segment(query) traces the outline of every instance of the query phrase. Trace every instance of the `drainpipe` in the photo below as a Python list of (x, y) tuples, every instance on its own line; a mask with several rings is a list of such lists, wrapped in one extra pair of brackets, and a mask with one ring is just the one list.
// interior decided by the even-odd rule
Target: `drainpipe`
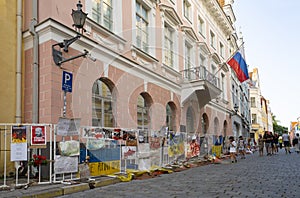
[(32, 0), (32, 20), (30, 26), (30, 33), (33, 37), (33, 69), (32, 88), (33, 88), (32, 93), (32, 123), (38, 123), (39, 121), (39, 103), (38, 105), (39, 99), (39, 51), (38, 53), (39, 47), (39, 39), (38, 34), (35, 30), (35, 27), (38, 23), (38, 15), (37, 17), (38, 4), (37, 0)]
[(17, 49), (16, 76), (16, 112), (15, 119), (16, 123), (20, 123), (22, 122), (21, 117), (21, 112), (22, 112), (21, 108), (22, 100), (21, 102), (22, 92), (22, 68), (21, 64), (22, 60), (22, 0), (18, 0), (17, 3)]

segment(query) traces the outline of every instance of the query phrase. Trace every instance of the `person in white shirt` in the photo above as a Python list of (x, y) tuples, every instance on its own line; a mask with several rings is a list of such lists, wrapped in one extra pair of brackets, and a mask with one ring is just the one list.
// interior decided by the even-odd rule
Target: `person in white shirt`
[(290, 137), (289, 136), (285, 131), (283, 135), (282, 133), (282, 138), (284, 145), (286, 153), (287, 155), (288, 152), (291, 153), (290, 148)]
[(237, 149), (237, 145), (235, 141), (233, 136), (230, 136), (229, 138), (230, 142), (229, 149), (230, 154), (230, 158), (232, 163), (237, 162), (236, 155)]

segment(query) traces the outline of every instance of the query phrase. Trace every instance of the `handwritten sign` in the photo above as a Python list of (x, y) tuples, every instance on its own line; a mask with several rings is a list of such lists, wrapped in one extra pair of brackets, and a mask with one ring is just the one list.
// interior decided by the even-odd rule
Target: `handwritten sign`
[(80, 123), (81, 119), (77, 118), (72, 119), (66, 118), (59, 118), (59, 121), (57, 125), (57, 135), (66, 136), (80, 135), (79, 134)]

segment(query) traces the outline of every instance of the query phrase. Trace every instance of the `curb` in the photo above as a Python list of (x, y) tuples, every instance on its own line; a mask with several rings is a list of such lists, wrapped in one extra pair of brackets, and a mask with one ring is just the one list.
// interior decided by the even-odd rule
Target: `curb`
[[(89, 183), (81, 183), (79, 184), (72, 185), (68, 186), (65, 186), (59, 187), (55, 189), (48, 189), (38, 193), (31, 193), (30, 195), (22, 196), (20, 197), (25, 198), (49, 198), (66, 195), (69, 194), (80, 192), (91, 189)], [(122, 182), (117, 178), (108, 178), (110, 179), (105, 179), (101, 181), (95, 181), (93, 185), (94, 188), (96, 188), (110, 185)]]

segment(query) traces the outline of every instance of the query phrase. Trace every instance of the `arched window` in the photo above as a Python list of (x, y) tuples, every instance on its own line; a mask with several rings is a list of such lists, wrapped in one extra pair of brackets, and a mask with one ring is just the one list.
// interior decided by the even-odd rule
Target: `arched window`
[(218, 143), (218, 139), (219, 127), (219, 122), (218, 118), (215, 118), (214, 121), (214, 126), (213, 139), (213, 143), (216, 144)]
[(138, 97), (137, 106), (137, 124), (139, 129), (148, 129), (149, 127), (150, 121), (149, 110), (149, 106), (150, 106), (147, 102), (143, 95), (139, 95)]
[(175, 131), (176, 129), (176, 117), (174, 104), (173, 104), (169, 102), (166, 107), (166, 124), (168, 128), (169, 131)]
[(223, 136), (226, 137), (227, 135), (227, 125), (228, 125), (226, 120), (224, 121), (223, 130)]
[(192, 107), (188, 107), (186, 115), (186, 130), (188, 135), (193, 135), (195, 133), (194, 124), (194, 113)]
[(95, 82), (92, 89), (92, 126), (110, 127), (114, 127), (114, 121), (112, 108), (113, 106), (113, 100), (112, 96), (111, 91), (107, 84), (100, 79), (99, 79), (95, 81)]
[(203, 135), (206, 135), (208, 127), (208, 118), (206, 114), (203, 114), (202, 118), (201, 119), (201, 123), (202, 131)]

